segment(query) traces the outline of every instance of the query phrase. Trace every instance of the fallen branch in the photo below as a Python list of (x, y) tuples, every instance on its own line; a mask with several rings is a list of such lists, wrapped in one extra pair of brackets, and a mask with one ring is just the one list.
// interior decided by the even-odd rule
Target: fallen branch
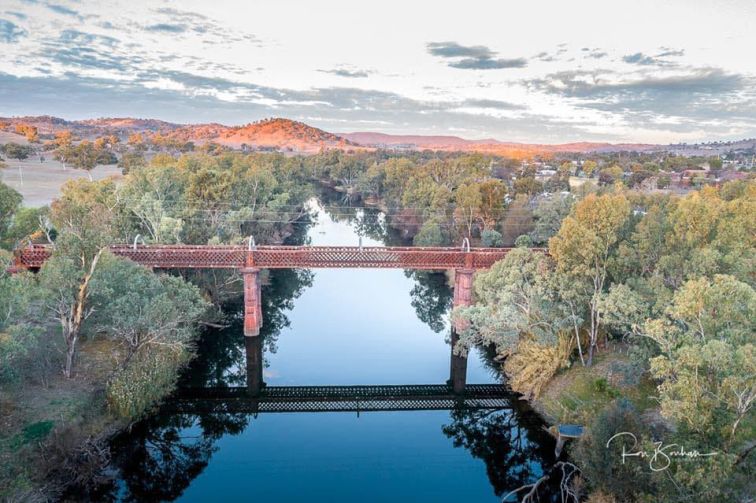
[(561, 461), (556, 463), (547, 474), (541, 477), (533, 483), (524, 485), (504, 495), (501, 500), (504, 503), (511, 497), (523, 491), (528, 491), (519, 502), (524, 503), (532, 503), (537, 501), (539, 487), (545, 482), (549, 480), (558, 468), (561, 473), (560, 487), (561, 501), (565, 503), (571, 501), (575, 503), (579, 503), (579, 496), (578, 491), (571, 487), (570, 483), (573, 476), (581, 471), (576, 465), (568, 462)]
[(231, 325), (225, 324), (220, 324), (204, 321), (199, 321), (198, 324), (205, 326), (207, 326), (213, 328), (224, 329), (229, 327)]

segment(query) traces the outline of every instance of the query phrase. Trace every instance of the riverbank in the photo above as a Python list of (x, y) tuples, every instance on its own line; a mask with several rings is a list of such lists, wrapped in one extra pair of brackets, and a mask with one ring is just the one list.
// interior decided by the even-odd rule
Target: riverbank
[(46, 501), (57, 498), (69, 484), (90, 481), (109, 461), (107, 443), (109, 438), (129, 425), (125, 420), (114, 417), (107, 409), (105, 397), (105, 384), (113, 369), (114, 342), (103, 340), (83, 340), (78, 353), (76, 375), (68, 380), (55, 368), (35, 381), (25, 380), (14, 385), (4, 386), (0, 392), (0, 499), (11, 501)]
[(570, 367), (561, 371), (546, 384), (541, 394), (531, 404), (550, 425), (562, 423), (586, 425), (590, 423), (596, 415), (618, 397), (626, 398), (641, 412), (651, 417), (657, 415), (658, 404), (654, 398), (656, 391), (655, 384), (645, 376), (638, 375), (628, 352), (629, 348), (623, 344), (611, 343), (594, 356), (594, 363), (591, 367), (584, 366), (577, 361)]

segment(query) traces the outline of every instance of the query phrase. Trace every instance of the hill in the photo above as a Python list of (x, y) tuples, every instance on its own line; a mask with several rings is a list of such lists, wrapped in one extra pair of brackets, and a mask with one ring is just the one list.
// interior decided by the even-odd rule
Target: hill
[(448, 151), (474, 151), (513, 156), (563, 152), (576, 152), (641, 151), (661, 150), (663, 146), (646, 144), (619, 144), (582, 142), (559, 144), (530, 144), (498, 141), (493, 139), (469, 140), (454, 136), (393, 135), (384, 133), (362, 132), (344, 133), (341, 135), (359, 145), (380, 148), (393, 148), (411, 150), (419, 150), (424, 149)]
[(358, 145), (342, 137), (308, 125), (304, 123), (287, 119), (273, 118), (235, 127), (231, 127), (218, 124), (198, 125), (190, 125), (184, 126), (168, 134), (168, 136), (187, 141), (211, 141), (234, 148), (246, 148), (295, 152), (304, 153), (315, 153), (323, 149), (333, 148), (344, 149)]
[(12, 141), (8, 136), (22, 140), (22, 136), (13, 134), (16, 125), (24, 124), (36, 127), (42, 140), (52, 138), (55, 132), (69, 129), (79, 138), (92, 138), (112, 134), (119, 135), (124, 141), (130, 134), (141, 133), (149, 137), (160, 137), (198, 144), (213, 142), (236, 149), (274, 151), (307, 154), (316, 153), (324, 149), (353, 150), (383, 148), (397, 150), (431, 150), (455, 152), (474, 152), (520, 158), (559, 153), (598, 153), (624, 151), (641, 152), (665, 151), (682, 155), (714, 155), (736, 150), (756, 150), (756, 140), (693, 144), (661, 145), (628, 143), (580, 142), (557, 144), (534, 144), (500, 141), (491, 138), (471, 140), (449, 135), (397, 135), (375, 132), (332, 133), (301, 122), (283, 118), (272, 118), (237, 126), (229, 126), (217, 123), (195, 124), (178, 124), (155, 119), (133, 118), (102, 118), (73, 121), (51, 116), (28, 116), (24, 117), (0, 118), (0, 133), (4, 133), (1, 143)]

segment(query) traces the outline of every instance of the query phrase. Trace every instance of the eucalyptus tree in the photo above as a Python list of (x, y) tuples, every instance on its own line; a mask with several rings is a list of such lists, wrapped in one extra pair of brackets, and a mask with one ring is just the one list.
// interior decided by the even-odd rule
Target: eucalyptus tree
[(92, 314), (92, 307), (89, 302), (91, 282), (104, 248), (113, 241), (123, 223), (113, 181), (91, 182), (75, 179), (64, 186), (62, 196), (51, 205), (51, 219), (58, 233), (52, 257), (46, 261), (40, 272), (40, 284), (44, 287), (46, 312), (60, 324), (62, 335), (66, 345), (66, 356), (63, 372), (66, 377), (72, 377), (77, 344), (84, 321)]
[(557, 235), (549, 240), (549, 252), (557, 264), (557, 271), (574, 279), (577, 288), (582, 288), (581, 282), (587, 282), (590, 294), (588, 298), (588, 327), (589, 343), (587, 364), (591, 365), (597, 344), (601, 322), (600, 299), (607, 285), (610, 261), (614, 255), (623, 230), (630, 215), (630, 206), (626, 197), (621, 193), (598, 196), (592, 194), (576, 204), (573, 213), (564, 220)]

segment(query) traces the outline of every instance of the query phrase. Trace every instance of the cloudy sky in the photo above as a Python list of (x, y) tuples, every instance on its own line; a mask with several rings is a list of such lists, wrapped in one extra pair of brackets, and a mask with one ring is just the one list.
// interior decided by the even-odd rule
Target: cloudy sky
[(548, 143), (582, 140), (649, 142), (697, 141), (756, 137), (756, 0), (609, 0), (450, 1), (218, 0), (144, 1), (0, 0), (0, 116), (49, 114), (71, 119), (119, 116), (149, 117), (179, 122), (242, 124), (270, 116), (290, 117), (332, 131), (380, 131), (392, 133), (451, 134), (465, 137)]

